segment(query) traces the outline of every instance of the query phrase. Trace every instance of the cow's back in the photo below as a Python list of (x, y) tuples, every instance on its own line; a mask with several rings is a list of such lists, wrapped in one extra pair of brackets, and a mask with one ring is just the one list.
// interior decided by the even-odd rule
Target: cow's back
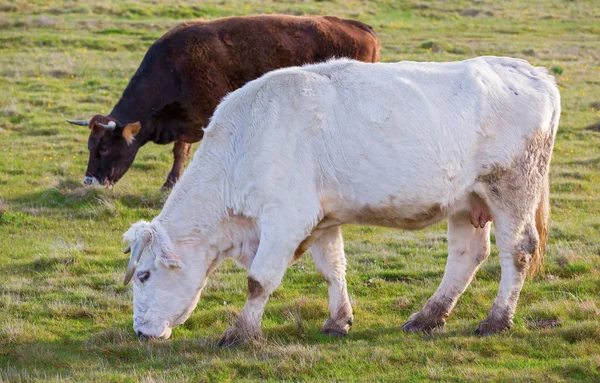
[[(192, 53), (192, 55), (181, 56), (181, 64), (186, 67), (186, 73), (197, 73), (201, 77), (189, 76), (191, 81), (204, 88), (211, 85), (220, 85), (228, 88), (214, 94), (215, 103), (213, 109), (225, 94), (238, 88), (270, 71), (281, 68), (325, 61), (332, 58), (346, 57), (366, 62), (377, 62), (379, 58), (379, 40), (370, 27), (357, 21), (340, 19), (336, 17), (318, 17), (268, 16), (261, 16), (225, 18), (209, 22), (193, 22), (172, 37), (180, 40), (181, 54)], [(202, 73), (211, 74), (213, 81), (203, 81)], [(209, 97), (206, 93), (201, 97)]]
[[(234, 155), (245, 156), (235, 173), (251, 176), (235, 181), (242, 195), (251, 195), (253, 191), (243, 189), (248, 185), (267, 194), (269, 189), (285, 196), (286, 185), (272, 183), (293, 178), (293, 185), (303, 185), (302, 203), (311, 204), (310, 196), (319, 200), (325, 212), (336, 211), (340, 220), (347, 222), (370, 223), (369, 217), (381, 217), (382, 212), (394, 208), (388, 225), (410, 228), (413, 222), (429, 222), (418, 214), (436, 211), (462, 201), (480, 176), (489, 173), (493, 167), (506, 167), (523, 152), (538, 128), (548, 123), (553, 112), (560, 108), (547, 95), (555, 94), (555, 86), (543, 71), (516, 60), (493, 58), (480, 58), (456, 63), (419, 63), (369, 64), (339, 60), (324, 64), (284, 69), (270, 73), (231, 94), (219, 107), (209, 128), (211, 136), (229, 140), (229, 132), (217, 133), (221, 129), (234, 128), (239, 150)], [(361, 216), (344, 217), (343, 211), (351, 213), (361, 212)], [(211, 138), (209, 146), (218, 142)], [(441, 218), (432, 213), (430, 219)], [(297, 195), (292, 189), (288, 195)]]
[[(280, 68), (318, 62), (337, 57), (347, 57), (366, 62), (376, 62), (379, 58), (379, 39), (370, 27), (357, 21), (340, 19), (336, 17), (319, 17), (265, 16), (233, 17), (208, 21), (191, 21), (176, 26), (153, 45), (148, 54), (164, 68), (174, 71), (170, 76), (178, 82), (171, 86), (177, 89), (177, 103), (182, 106), (187, 118), (194, 121), (194, 131), (201, 135), (198, 129), (208, 124), (208, 120), (223, 96), (268, 72)], [(161, 53), (151, 55), (153, 50)]]
[[(377, 62), (379, 58), (379, 40), (371, 27), (359, 21), (344, 19), (332, 16), (318, 16), (302, 17), (282, 15), (261, 15), (246, 17), (232, 17), (206, 22), (191, 22), (181, 30), (181, 34), (191, 34), (194, 39), (204, 36), (206, 45), (214, 50), (212, 59), (222, 64), (233, 64), (252, 73), (252, 77), (245, 78), (243, 83), (259, 77), (266, 72), (284, 67), (295, 66), (325, 61), (332, 58), (346, 57), (365, 62)], [(192, 42), (193, 46), (199, 42)]]

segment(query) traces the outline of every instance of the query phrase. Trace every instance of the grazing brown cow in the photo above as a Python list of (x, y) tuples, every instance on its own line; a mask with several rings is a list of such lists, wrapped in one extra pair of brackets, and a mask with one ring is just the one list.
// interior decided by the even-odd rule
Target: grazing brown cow
[(98, 183), (110, 188), (122, 177), (131, 165), (140, 147), (150, 141), (159, 144), (174, 142), (174, 164), (163, 187), (171, 188), (180, 176), (192, 144), (203, 138), (203, 130), (217, 105), (224, 95), (274, 69), (323, 61), (335, 57), (347, 57), (367, 62), (378, 62), (380, 42), (370, 26), (357, 21), (328, 16), (303, 17), (276, 15), (262, 15), (246, 17), (232, 17), (205, 22), (198, 20), (183, 23), (173, 28), (152, 45), (116, 105), (108, 116), (96, 115), (89, 120), (69, 121), (76, 124), (89, 126), (91, 130), (88, 143), (90, 154), (84, 184)]

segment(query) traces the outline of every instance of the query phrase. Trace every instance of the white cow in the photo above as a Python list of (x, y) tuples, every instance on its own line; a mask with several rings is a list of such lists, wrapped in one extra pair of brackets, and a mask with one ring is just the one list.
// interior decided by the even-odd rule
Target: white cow
[(481, 57), (460, 62), (442, 63), (407, 62), (367, 64), (346, 59), (273, 71), (227, 96), (217, 108), (200, 148), (161, 212), (152, 222), (137, 222), (123, 235), (133, 248), (125, 282), (134, 277), (134, 330), (142, 336), (168, 338), (172, 329), (186, 320), (196, 305), (209, 274), (228, 256), (248, 270), (249, 297), (236, 322), (220, 339), (226, 345), (257, 336), (267, 299), (280, 283), (287, 267), (310, 246), (317, 268), (329, 284), (329, 316), (322, 330), (330, 334), (346, 334), (353, 319), (345, 282), (346, 263), (340, 226), (347, 223), (419, 229), (448, 217), (448, 261), (441, 285), (421, 310), (403, 326), (407, 331), (428, 331), (443, 324), (490, 250), (490, 221), (493, 216), (501, 266), (501, 280), (498, 295), (487, 318), (478, 325), (476, 332), (485, 336), (509, 329), (528, 268), (540, 266), (546, 241), (549, 215), (548, 170), (560, 113), (560, 97), (552, 76), (522, 60), (499, 57)]

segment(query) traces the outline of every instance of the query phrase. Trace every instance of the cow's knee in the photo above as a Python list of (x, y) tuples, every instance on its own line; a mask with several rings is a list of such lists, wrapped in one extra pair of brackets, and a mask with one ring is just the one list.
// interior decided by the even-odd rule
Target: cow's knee
[(263, 286), (259, 281), (252, 277), (248, 277), (248, 299), (255, 299), (263, 297), (265, 293), (265, 290)]
[(535, 251), (539, 244), (539, 236), (535, 227), (535, 225), (530, 223), (525, 226), (518, 241), (517, 241), (513, 255), (513, 259), (516, 269), (521, 273), (525, 272), (528, 270), (530, 262)]

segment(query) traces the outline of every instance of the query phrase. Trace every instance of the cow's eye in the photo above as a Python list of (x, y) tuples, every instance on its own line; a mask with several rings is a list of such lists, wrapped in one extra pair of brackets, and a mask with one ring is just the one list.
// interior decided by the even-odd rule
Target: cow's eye
[(110, 153), (110, 149), (109, 147), (105, 145), (101, 145), (99, 149), (99, 152), (101, 156), (106, 156)]
[(150, 272), (148, 271), (142, 271), (144, 272), (139, 272), (137, 275), (140, 282), (143, 283), (150, 277)]

